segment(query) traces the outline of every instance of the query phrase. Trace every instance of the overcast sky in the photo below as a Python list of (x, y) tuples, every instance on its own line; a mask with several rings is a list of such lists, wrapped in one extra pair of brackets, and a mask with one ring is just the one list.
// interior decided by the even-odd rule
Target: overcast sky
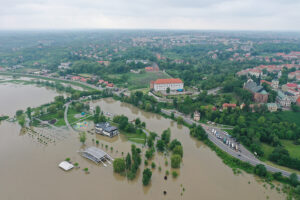
[(0, 0), (0, 29), (82, 29), (86, 28), (95, 29), (105, 28), (124, 29), (195, 29), (228, 30), (300, 30), (300, 0)]

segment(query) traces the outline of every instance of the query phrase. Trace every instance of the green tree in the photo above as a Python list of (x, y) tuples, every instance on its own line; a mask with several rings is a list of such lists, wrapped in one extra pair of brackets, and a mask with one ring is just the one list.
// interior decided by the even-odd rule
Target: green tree
[(158, 150), (158, 151), (163, 152), (165, 149), (165, 144), (163, 140), (158, 140), (156, 146)]
[(23, 114), (23, 110), (17, 110), (16, 113), (17, 118), (18, 117), (22, 115)]
[(126, 169), (130, 169), (131, 167), (131, 157), (129, 153), (128, 153), (126, 157)]
[(142, 181), (144, 186), (148, 185), (151, 179), (152, 173), (150, 169), (148, 168), (146, 168), (145, 170), (144, 168)]
[(116, 158), (113, 162), (113, 166), (114, 172), (119, 173), (121, 173), (125, 171), (126, 165), (124, 159), (120, 158)]
[(31, 115), (32, 111), (30, 107), (28, 107), (26, 111), (27, 116), (31, 121)]
[(141, 124), (141, 120), (138, 118), (136, 118), (135, 123), (136, 126), (139, 126)]
[(64, 117), (64, 113), (63, 110), (59, 110), (57, 113), (58, 117), (60, 118)]
[(86, 133), (85, 132), (81, 132), (80, 134), (79, 132), (79, 139), (82, 144), (84, 144), (86, 140)]
[(259, 164), (255, 166), (254, 171), (255, 174), (261, 177), (266, 177), (267, 173), (266, 167), (264, 166), (265, 165)]
[(169, 127), (167, 130), (164, 130), (161, 136), (161, 139), (166, 143), (164, 144), (168, 144), (170, 141), (171, 131)]
[(289, 178), (290, 178), (290, 182), (292, 186), (293, 185), (295, 187), (299, 184), (298, 177), (296, 173), (292, 173)]
[(166, 89), (166, 93), (168, 93), (169, 95), (170, 91), (170, 88), (169, 87)]
[(178, 125), (179, 124), (183, 124), (184, 121), (182, 117), (178, 117), (177, 120)]
[(177, 154), (173, 154), (171, 157), (171, 167), (174, 168), (180, 168), (181, 158), (181, 156)]
[(173, 154), (177, 154), (181, 156), (182, 159), (183, 155), (183, 149), (181, 145), (177, 145), (173, 150)]

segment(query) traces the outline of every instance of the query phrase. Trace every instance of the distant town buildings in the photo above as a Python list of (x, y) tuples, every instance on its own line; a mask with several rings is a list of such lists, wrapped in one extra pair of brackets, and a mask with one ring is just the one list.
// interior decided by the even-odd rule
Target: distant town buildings
[(266, 103), (268, 99), (268, 93), (266, 92), (262, 86), (258, 86), (252, 79), (249, 79), (244, 85), (244, 89), (248, 90), (249, 91), (253, 94), (253, 98), (256, 103)]
[(291, 106), (291, 102), (290, 98), (281, 91), (278, 91), (278, 94), (276, 98), (276, 102), (282, 107), (285, 108), (289, 108)]
[(200, 121), (200, 114), (201, 116), (200, 112), (196, 111), (194, 113), (194, 119), (193, 117), (194, 121)]
[(223, 110), (229, 108), (234, 108), (232, 109), (236, 108), (236, 104), (224, 103), (222, 106)]
[(63, 70), (70, 69), (70, 64), (72, 63), (68, 62), (65, 62), (67, 63), (61, 63), (58, 67), (59, 70)]
[(108, 61), (96, 61), (99, 63), (105, 65), (103, 66), (107, 66), (111, 63)]
[(181, 79), (176, 78), (172, 78), (170, 79), (158, 79), (155, 81), (151, 81), (150, 84), (150, 88), (153, 89), (155, 90), (153, 91), (166, 91), (168, 87), (171, 90), (183, 90), (184, 84)]
[(267, 103), (267, 107), (270, 112), (276, 112), (278, 108), (277, 104), (275, 103)]

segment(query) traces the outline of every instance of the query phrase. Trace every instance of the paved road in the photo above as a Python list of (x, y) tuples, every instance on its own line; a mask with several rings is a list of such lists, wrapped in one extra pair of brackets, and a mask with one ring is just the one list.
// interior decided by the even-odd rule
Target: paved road
[[(289, 177), (291, 173), (287, 171), (268, 165), (258, 159), (250, 152), (244, 147), (241, 145), (239, 145), (240, 152), (234, 150), (229, 147), (216, 137), (214, 136), (210, 130), (211, 127), (218, 130), (219, 132), (221, 131), (218, 127), (209, 126), (205, 124), (199, 123), (184, 115), (178, 112), (175, 112), (174, 115), (176, 117), (182, 117), (186, 123), (191, 124), (201, 125), (204, 129), (208, 135), (208, 139), (221, 149), (232, 156), (242, 161), (247, 162), (254, 166), (258, 164), (262, 164), (265, 165), (266, 169), (271, 172), (275, 173), (276, 172), (281, 172), (283, 176)], [(168, 111), (168, 110), (163, 109), (161, 110), (164, 114), (171, 115), (172, 111)], [(298, 178), (300, 181), (300, 177), (298, 174)]]

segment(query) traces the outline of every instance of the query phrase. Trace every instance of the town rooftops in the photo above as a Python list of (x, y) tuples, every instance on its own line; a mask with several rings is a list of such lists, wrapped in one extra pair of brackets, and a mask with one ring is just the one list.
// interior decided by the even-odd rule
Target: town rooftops
[(154, 84), (174, 84), (183, 83), (181, 79), (177, 78), (171, 78), (169, 79), (156, 79), (158, 80), (151, 82)]
[(299, 104), (300, 104), (300, 97), (299, 97), (296, 102)]
[(287, 83), (286, 86), (288, 87), (297, 88), (297, 84), (295, 83)]
[(258, 93), (262, 91), (263, 89), (263, 87), (262, 86), (258, 86), (252, 79), (250, 79), (245, 83), (244, 88), (248, 90), (249, 90), (254, 93)]
[(235, 108), (236, 106), (236, 104), (224, 103), (223, 105), (223, 109), (226, 108), (230, 108), (228, 107)]

